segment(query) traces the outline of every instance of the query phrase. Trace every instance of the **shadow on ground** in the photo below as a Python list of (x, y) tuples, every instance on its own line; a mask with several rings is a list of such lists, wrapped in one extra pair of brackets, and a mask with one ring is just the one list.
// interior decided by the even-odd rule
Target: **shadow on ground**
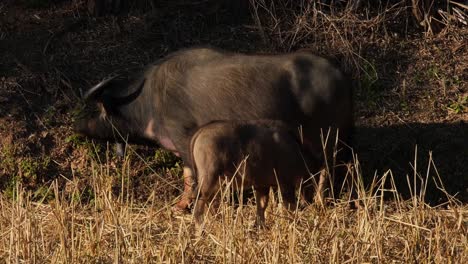
[[(438, 174), (446, 190), (453, 195), (457, 193), (456, 197), (467, 203), (468, 173), (468, 124), (461, 122), (449, 124), (430, 124), (410, 123), (380, 127), (358, 127), (356, 131), (355, 150), (362, 168), (363, 176), (368, 184), (376, 171), (378, 175), (383, 175), (387, 170), (391, 169), (399, 191), (406, 197), (411, 193), (408, 187), (407, 174), (413, 185), (414, 171), (414, 166), (419, 175), (417, 190), (419, 194), (421, 180), (419, 176), (424, 179), (429, 178), (426, 194), (427, 200), (431, 202), (440, 202), (446, 199), (445, 194), (439, 190), (434, 183), (439, 183)], [(429, 163), (430, 151), (435, 166)]]

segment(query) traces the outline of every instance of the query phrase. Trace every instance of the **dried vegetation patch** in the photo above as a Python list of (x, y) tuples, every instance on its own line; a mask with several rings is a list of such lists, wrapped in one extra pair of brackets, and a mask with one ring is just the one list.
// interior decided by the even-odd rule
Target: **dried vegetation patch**
[[(50, 185), (48, 202), (33, 200), (33, 194), (24, 190), (18, 185), (13, 199), (0, 194), (0, 258), (8, 263), (25, 262), (71, 262), (75, 263), (150, 262), (194, 263), (198, 262), (293, 263), (395, 262), (400, 263), (414, 262), (423, 263), (433, 262), (464, 263), (468, 261), (467, 224), (468, 208), (452, 200), (443, 207), (431, 207), (421, 202), (418, 194), (409, 200), (383, 201), (381, 194), (392, 190), (376, 188), (372, 191), (361, 192), (362, 207), (356, 210), (350, 210), (346, 201), (325, 208), (307, 207), (291, 214), (282, 210), (277, 198), (273, 200), (267, 211), (267, 229), (258, 229), (253, 226), (255, 219), (254, 197), (241, 204), (224, 203), (209, 217), (202, 235), (197, 236), (191, 215), (181, 216), (172, 215), (169, 203), (151, 194), (146, 201), (139, 201), (132, 196), (124, 180), (116, 191), (114, 186), (119, 184), (119, 179), (103, 172), (110, 167), (94, 162), (95, 172), (90, 176), (92, 199), (84, 203), (78, 198), (84, 194), (77, 180), (71, 180), (67, 192), (60, 190), (55, 182)], [(163, 190), (154, 189), (156, 193)]]

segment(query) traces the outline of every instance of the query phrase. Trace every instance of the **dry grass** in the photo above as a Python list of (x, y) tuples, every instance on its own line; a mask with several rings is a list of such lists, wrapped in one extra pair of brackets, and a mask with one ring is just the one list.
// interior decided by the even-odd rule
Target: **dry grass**
[[(285, 51), (291, 51), (305, 47), (312, 50), (316, 53), (338, 58), (345, 69), (362, 79), (374, 73), (372, 62), (367, 53), (373, 49), (387, 50), (392, 48), (395, 39), (407, 38), (419, 33), (419, 29), (415, 30), (416, 21), (412, 13), (411, 1), (321, 1), (280, 1), (250, 0), (252, 19), (264, 43), (271, 43), (278, 49)], [(430, 6), (437, 15), (426, 13), (419, 15), (425, 20), (420, 23), (425, 27), (426, 36), (432, 36), (434, 31), (430, 25), (436, 22), (438, 35), (443, 35), (457, 29), (458, 26), (466, 26), (467, 19), (463, 12), (468, 6), (452, 1), (446, 5), (438, 6), (432, 0)]]
[[(130, 186), (131, 177), (128, 173), (130, 158), (116, 165), (111, 157), (102, 162), (97, 159), (89, 159), (91, 167), (84, 177), (88, 180), (90, 199), (83, 199), (85, 190), (78, 179), (73, 179), (61, 190), (55, 181), (43, 197), (52, 197), (48, 202), (38, 199), (18, 185), (12, 199), (0, 193), (0, 258), (2, 263), (105, 263), (150, 262), (185, 263), (204, 262), (279, 263), (360, 263), (369, 262), (464, 263), (468, 262), (467, 223), (468, 207), (453, 200), (443, 206), (431, 207), (423, 203), (424, 189), (418, 190), (410, 200), (402, 200), (394, 188), (384, 189), (384, 182), (393, 182), (390, 170), (367, 189), (358, 188), (362, 208), (355, 210), (349, 209), (347, 200), (325, 208), (310, 206), (291, 214), (284, 213), (274, 195), (267, 211), (267, 230), (257, 230), (253, 225), (255, 218), (255, 208), (253, 198), (244, 204), (236, 206), (223, 202), (217, 213), (208, 217), (204, 234), (197, 237), (191, 215), (175, 216), (171, 214), (171, 201), (164, 202), (153, 194), (167, 192), (167, 185), (158, 185), (145, 201), (138, 201)], [(384, 192), (394, 196), (393, 201), (383, 201)], [(354, 173), (359, 173), (359, 165), (357, 161)], [(408, 179), (410, 185), (415, 179)]]
[[(392, 37), (389, 27), (392, 23), (402, 24), (399, 30), (408, 28), (408, 16), (403, 14), (410, 8), (403, 1), (392, 3), (387, 2), (377, 3), (370, 1), (360, 1), (360, 5), (373, 8), (360, 8), (358, 13), (353, 0), (347, 4), (324, 1), (302, 1), (287, 3), (280, 1), (251, 0), (252, 11), (255, 23), (265, 42), (269, 37), (281, 49), (288, 51), (294, 50), (304, 45), (313, 47), (314, 51), (320, 54), (324, 53), (328, 56), (339, 56), (345, 67), (356, 73), (360, 73), (369, 62), (363, 56), (363, 50), (367, 49), (369, 45), (375, 45), (379, 42), (386, 41)], [(407, 21), (398, 21), (404, 16)], [(409, 32), (398, 32), (405, 34)]]

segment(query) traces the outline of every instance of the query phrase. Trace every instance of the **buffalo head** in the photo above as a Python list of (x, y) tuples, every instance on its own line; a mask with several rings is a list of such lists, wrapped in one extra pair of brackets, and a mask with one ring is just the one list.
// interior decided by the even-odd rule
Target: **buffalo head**
[(145, 78), (141, 79), (135, 82), (132, 82), (120, 76), (113, 76), (102, 81), (90, 89), (84, 94), (83, 98), (88, 105), (93, 104), (97, 107), (98, 111), (89, 116), (80, 119), (75, 122), (75, 131), (86, 136), (105, 140), (113, 142), (122, 142), (128, 140), (135, 143), (147, 142), (137, 123), (139, 120), (138, 113), (134, 111), (133, 103), (140, 95), (145, 84)]

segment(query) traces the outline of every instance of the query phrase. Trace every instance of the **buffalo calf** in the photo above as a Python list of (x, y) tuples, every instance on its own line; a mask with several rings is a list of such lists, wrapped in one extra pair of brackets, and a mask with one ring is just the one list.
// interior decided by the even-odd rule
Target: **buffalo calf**
[[(196, 202), (194, 211), (195, 221), (198, 227), (202, 222), (206, 204), (212, 200), (219, 190), (221, 180), (226, 179), (232, 181), (232, 185), (238, 189), (254, 187), (257, 205), (257, 225), (264, 225), (264, 213), (268, 202), (269, 188), (278, 186), (284, 202), (287, 208), (295, 208), (295, 191), (299, 184), (310, 177), (309, 168), (312, 173), (317, 168), (318, 161), (313, 165), (305, 160), (313, 160), (310, 156), (306, 158), (302, 153), (299, 138), (293, 135), (298, 133), (280, 121), (261, 120), (259, 121), (216, 121), (203, 126), (193, 135), (190, 147), (193, 169), (198, 180), (198, 198)], [(302, 194), (306, 200), (311, 201), (310, 188), (304, 188)]]

